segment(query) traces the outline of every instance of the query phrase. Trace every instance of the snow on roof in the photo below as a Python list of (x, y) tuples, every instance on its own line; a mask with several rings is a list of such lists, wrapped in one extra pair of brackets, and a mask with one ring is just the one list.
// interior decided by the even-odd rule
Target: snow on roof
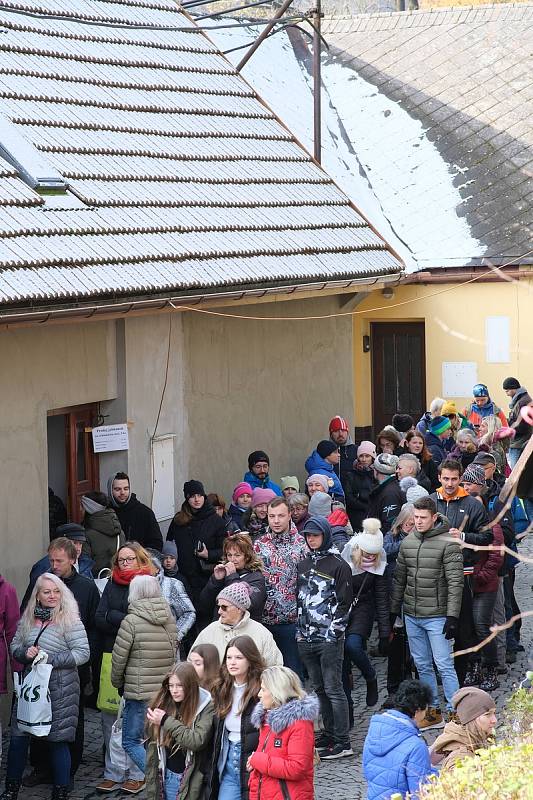
[(530, 251), (533, 219), (533, 125), (533, 64), (530, 56), (533, 43), (533, 4), (501, 4), (492, 6), (467, 7), (325, 19), (325, 36), (333, 51), (324, 68), (324, 84), (389, 219), (412, 251), (420, 268), (473, 265), (483, 262), (505, 263)]
[(4, 0), (1, 10), (0, 65), (0, 112), (69, 184), (67, 195), (40, 196), (19, 179), (9, 162), (0, 162), (0, 305), (8, 305), (163, 292), (178, 288), (261, 285), (283, 282), (374, 276), (400, 272), (403, 265), (328, 176), (315, 163), (217, 49), (172, 0), (71, 0), (67, 7), (58, 0)]

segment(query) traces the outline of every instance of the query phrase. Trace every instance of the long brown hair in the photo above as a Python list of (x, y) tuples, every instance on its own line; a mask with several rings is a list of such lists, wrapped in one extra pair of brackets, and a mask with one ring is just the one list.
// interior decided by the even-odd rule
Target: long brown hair
[(423, 444), (423, 447), (419, 455), (421, 463), (426, 463), (432, 459), (432, 455), (428, 448), (426, 444), (424, 435), (420, 431), (416, 430), (408, 432), (405, 438), (408, 444), (412, 439), (416, 437), (422, 440)]
[(235, 647), (248, 661), (247, 685), (244, 693), (239, 711), (242, 712), (252, 700), (257, 698), (261, 685), (261, 676), (265, 666), (263, 659), (254, 641), (250, 636), (244, 635), (236, 637), (228, 643), (224, 655), (219, 677), (213, 688), (213, 697), (215, 712), (220, 718), (225, 718), (231, 710), (233, 699), (234, 679), (227, 670), (226, 661), (228, 651), (230, 647)]
[(136, 556), (138, 569), (146, 568), (150, 569), (152, 575), (156, 575), (158, 570), (154, 566), (151, 558), (147, 551), (136, 541), (127, 541), (116, 551), (112, 559), (112, 568), (119, 568), (118, 561), (121, 551), (125, 548), (132, 550)]
[(231, 548), (239, 550), (245, 558), (245, 569), (252, 571), (261, 571), (263, 568), (263, 563), (258, 557), (253, 548), (252, 539), (248, 533), (239, 532), (228, 536), (224, 539), (223, 546), (223, 555), (227, 559), (227, 551)]
[[(151, 701), (148, 707), (162, 709), (170, 716), (178, 718), (185, 726), (190, 727), (194, 721), (199, 702), (199, 683), (197, 673), (190, 663), (184, 662), (176, 665), (169, 671), (163, 680), (161, 688)], [(172, 698), (169, 688), (169, 682), (172, 677), (176, 677), (182, 685), (184, 692), (184, 699), (177, 705)], [(149, 723), (147, 727), (148, 735), (152, 740), (157, 741), (160, 733), (160, 727)], [(167, 746), (171, 745), (173, 741), (171, 735), (166, 733), (161, 744)]]
[(204, 674), (200, 685), (205, 689), (211, 693), (214, 685), (219, 678), (220, 668), (220, 659), (218, 650), (216, 646), (209, 643), (193, 646), (189, 653), (189, 658), (192, 653), (197, 653), (203, 660)]

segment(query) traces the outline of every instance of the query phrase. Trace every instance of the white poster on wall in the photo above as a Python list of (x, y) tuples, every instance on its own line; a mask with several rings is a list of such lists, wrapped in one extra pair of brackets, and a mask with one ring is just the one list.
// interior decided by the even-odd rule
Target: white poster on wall
[(119, 424), (115, 425), (104, 425), (92, 428), (93, 447), (95, 453), (119, 451), (129, 449), (129, 440), (127, 424)]
[(477, 362), (442, 362), (442, 396), (447, 399), (466, 397), (471, 397), (473, 386), (478, 382), (477, 375)]
[(485, 329), (486, 363), (510, 363), (510, 317), (506, 316), (488, 316), (485, 321)]

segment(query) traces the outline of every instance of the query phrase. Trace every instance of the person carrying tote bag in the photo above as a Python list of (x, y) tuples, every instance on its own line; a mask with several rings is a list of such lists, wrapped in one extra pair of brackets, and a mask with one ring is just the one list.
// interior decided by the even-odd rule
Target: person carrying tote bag
[(105, 747), (105, 765), (103, 779), (96, 788), (102, 792), (111, 792), (122, 787), (129, 791), (138, 787), (143, 781), (144, 775), (132, 761), (128, 773), (110, 759), (109, 742), (113, 725), (116, 719), (120, 700), (119, 694), (111, 682), (111, 655), (120, 626), (128, 611), (128, 598), (131, 581), (138, 575), (154, 575), (156, 571), (149, 555), (137, 542), (126, 542), (115, 554), (112, 561), (112, 570), (111, 577), (104, 589), (95, 616), (95, 624), (101, 635), (103, 652), (97, 705), (101, 712), (101, 721)]
[[(48, 664), (52, 666), (48, 687), (50, 695), (52, 714), (51, 727), (46, 739), (48, 743), (54, 783), (51, 796), (53, 800), (66, 800), (69, 793), (71, 761), (69, 743), (74, 741), (78, 719), (80, 686), (77, 668), (89, 661), (90, 651), (85, 629), (80, 619), (77, 603), (73, 595), (61, 579), (50, 573), (44, 573), (37, 580), (11, 645), (11, 651), (15, 659), (24, 665), (25, 672), (39, 654), (46, 653)], [(22, 777), (26, 764), (30, 739), (29, 735), (19, 728), (17, 721), (19, 703), (15, 703), (11, 721), (11, 736), (7, 760), (6, 788), (1, 800), (16, 800), (19, 794)]]

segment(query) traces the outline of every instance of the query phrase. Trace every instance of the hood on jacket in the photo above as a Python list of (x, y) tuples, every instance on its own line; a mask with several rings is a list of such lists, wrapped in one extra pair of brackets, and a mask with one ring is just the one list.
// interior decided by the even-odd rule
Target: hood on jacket
[(448, 753), (458, 749), (463, 749), (474, 751), (485, 744), (485, 740), (480, 737), (479, 741), (468, 731), (461, 725), (453, 721), (446, 724), (443, 732), (435, 741), (432, 747), (432, 754), (440, 754), (444, 757)]
[(169, 605), (163, 597), (158, 597), (154, 598), (145, 598), (133, 601), (128, 607), (128, 614), (132, 614), (141, 618), (152, 624), (162, 626), (166, 624), (169, 619), (173, 620)]
[(266, 723), (274, 733), (278, 734), (294, 723), (300, 720), (314, 722), (318, 717), (320, 708), (318, 699), (315, 694), (307, 694), (301, 699), (295, 698), (282, 705), (282, 706), (265, 711), (262, 703), (258, 703), (254, 709), (251, 716), (251, 722), (256, 728), (260, 728), (261, 724)]
[(102, 534), (111, 538), (115, 538), (123, 532), (114, 510), (110, 508), (106, 508), (101, 511), (97, 511), (91, 514), (85, 513), (83, 521), (83, 525), (85, 529), (94, 530)]
[(526, 388), (521, 385), (517, 391), (516, 391), (514, 396), (510, 399), (509, 408), (512, 409), (515, 404), (523, 397), (529, 393)]
[[(301, 532), (305, 539), (310, 551), (311, 555), (316, 554), (322, 555), (329, 551), (333, 546), (333, 542), (331, 526), (325, 517), (317, 516), (311, 516), (306, 522)], [(321, 532), (323, 537), (322, 543), (320, 548), (312, 550), (309, 546), (307, 536), (308, 538), (308, 533), (314, 533)], [(307, 526), (312, 526), (312, 530), (307, 530)]]
[(328, 472), (334, 473), (334, 466), (319, 455), (316, 448), (306, 460), (305, 468), (310, 476), (320, 470)]
[(414, 528), (412, 532), (418, 540), (422, 540), (425, 538), (431, 538), (448, 532), (450, 528), (450, 524), (448, 520), (444, 515), (437, 513), (437, 520), (435, 526), (430, 530), (423, 533), (419, 532)]
[(371, 717), (369, 728), (366, 740), (366, 747), (375, 757), (382, 757), (387, 755), (406, 739), (421, 736), (420, 732), (413, 720), (403, 713), (396, 710), (390, 710), (380, 714), (376, 714)]
[(129, 504), (131, 500), (135, 500), (136, 496), (131, 490), (131, 482), (129, 482), (130, 492), (128, 499), (125, 503), (120, 503), (114, 498), (112, 490), (112, 485), (118, 473), (116, 473), (108, 478), (107, 483), (107, 494), (109, 497), (113, 506), (116, 508), (124, 508)]

